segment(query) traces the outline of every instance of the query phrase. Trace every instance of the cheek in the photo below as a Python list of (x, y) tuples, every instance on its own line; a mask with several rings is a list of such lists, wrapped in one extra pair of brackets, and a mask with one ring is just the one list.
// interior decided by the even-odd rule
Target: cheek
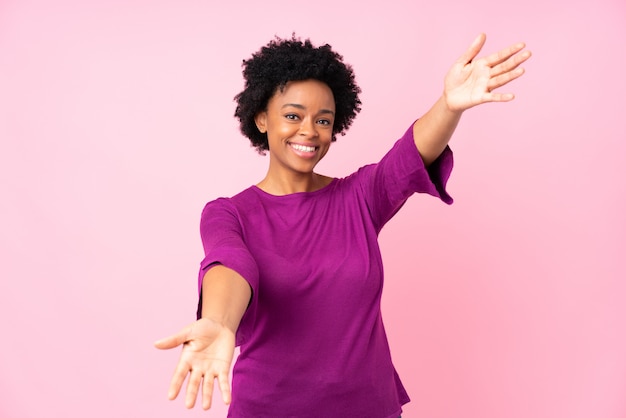
[(332, 143), (330, 141), (326, 142), (322, 145), (321, 146), (321, 154), (320, 158), (322, 158), (326, 155), (330, 148)]
[(297, 128), (292, 125), (288, 124), (276, 124), (275, 127), (274, 131), (277, 137), (283, 138), (292, 136), (296, 131), (297, 133)]
[(290, 132), (287, 126), (276, 124), (271, 127), (268, 131), (268, 142), (282, 142), (286, 138), (290, 137)]

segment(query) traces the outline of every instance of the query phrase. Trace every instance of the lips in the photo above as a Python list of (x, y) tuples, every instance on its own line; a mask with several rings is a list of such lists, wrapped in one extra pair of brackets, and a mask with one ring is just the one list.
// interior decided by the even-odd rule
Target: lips
[(300, 144), (299, 143), (287, 143), (294, 153), (296, 155), (301, 158), (308, 159), (312, 159), (317, 156), (317, 152), (320, 148), (317, 146)]
[(299, 144), (290, 143), (289, 145), (294, 149), (298, 151), (310, 153), (316, 151), (317, 147), (313, 146), (310, 146)]

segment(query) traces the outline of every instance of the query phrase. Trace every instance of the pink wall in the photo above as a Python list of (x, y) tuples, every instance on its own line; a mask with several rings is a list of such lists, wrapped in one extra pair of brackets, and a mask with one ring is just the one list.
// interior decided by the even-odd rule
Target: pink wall
[(363, 92), (364, 109), (347, 136), (339, 139), (319, 169), (337, 177), (378, 158), (438, 96), (445, 71), (480, 30), (488, 33), (488, 51), (522, 39), (534, 53), (526, 76), (511, 86), (518, 99), (510, 104), (490, 105), (468, 112), (453, 142), (457, 164), (448, 188), (457, 201), (451, 208), (425, 196), (412, 199), (381, 235), (387, 273), (384, 309), (395, 362), (414, 401), (405, 408), (405, 417), (620, 418), (626, 417), (626, 221), (625, 130), (626, 7), (622, 0), (556, 2), (529, 0), (513, 7), (493, 0), (391, 1), (371, 3), (329, 1), (292, 3), (269, 0), (244, 2), (154, 1), (69, 1), (3, 0), (0, 4), (0, 258), (0, 306), (2, 343), (0, 347), (0, 417), (23, 418), (224, 416), (225, 409), (184, 411), (182, 401), (166, 401), (166, 389), (178, 352), (157, 352), (151, 342), (189, 322), (194, 316), (196, 267), (202, 255), (198, 232), (199, 213), (206, 200), (238, 191), (263, 177), (266, 160), (256, 155), (237, 131), (232, 98), (241, 88), (240, 61), (276, 34), (286, 37), (292, 32), (334, 45), (354, 66)]

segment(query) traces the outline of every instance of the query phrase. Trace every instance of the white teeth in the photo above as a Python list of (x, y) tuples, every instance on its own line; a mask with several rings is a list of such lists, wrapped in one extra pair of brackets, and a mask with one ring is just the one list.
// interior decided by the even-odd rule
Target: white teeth
[(295, 149), (299, 151), (306, 152), (314, 152), (316, 148), (311, 146), (306, 146), (298, 144), (291, 144), (291, 146)]

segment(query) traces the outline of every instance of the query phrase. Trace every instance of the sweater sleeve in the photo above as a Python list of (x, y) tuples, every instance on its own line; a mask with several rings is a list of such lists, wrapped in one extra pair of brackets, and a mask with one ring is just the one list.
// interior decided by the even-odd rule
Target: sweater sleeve
[(252, 290), (252, 299), (243, 317), (236, 335), (236, 344), (240, 345), (245, 342), (250, 331), (246, 326), (252, 322), (243, 319), (254, 314), (252, 312), (256, 307), (256, 303), (259, 275), (257, 264), (244, 242), (241, 225), (236, 210), (228, 199), (221, 198), (208, 203), (202, 212), (200, 230), (205, 256), (200, 265), (198, 284), (199, 300), (198, 304), (197, 317), (200, 318), (202, 310), (202, 281), (208, 269), (215, 265), (222, 265), (235, 271), (247, 281)]
[(447, 146), (442, 153), (429, 167), (425, 167), (414, 141), (412, 125), (378, 163), (363, 167), (359, 170), (362, 186), (374, 224), (378, 231), (395, 215), (413, 193), (426, 193), (438, 198), (447, 204), (452, 204), (453, 200), (446, 190), (446, 185), (453, 167), (453, 155), (451, 149)]

